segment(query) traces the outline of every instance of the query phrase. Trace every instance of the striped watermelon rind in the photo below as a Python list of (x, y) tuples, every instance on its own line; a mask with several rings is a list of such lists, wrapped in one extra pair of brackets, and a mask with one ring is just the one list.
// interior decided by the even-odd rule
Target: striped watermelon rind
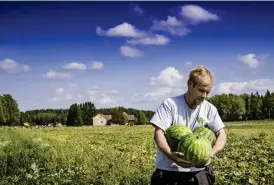
[(169, 127), (166, 131), (165, 135), (168, 143), (172, 151), (174, 151), (176, 150), (181, 139), (184, 135), (188, 134), (193, 133), (191, 129), (184, 125), (178, 124), (177, 124)]
[(212, 150), (211, 143), (205, 138), (201, 136), (193, 134), (188, 134), (184, 136), (183, 136), (180, 141), (178, 145), (177, 151), (180, 152), (182, 152), (184, 155), (184, 159), (191, 162), (195, 167), (200, 168), (205, 166), (210, 159), (211, 158)]
[(207, 139), (208, 139), (208, 140), (211, 144), (212, 147), (214, 145), (216, 141), (216, 137), (214, 133), (209, 129), (205, 127), (199, 127), (195, 129), (194, 129), (193, 133), (194, 135), (198, 135), (203, 137)]

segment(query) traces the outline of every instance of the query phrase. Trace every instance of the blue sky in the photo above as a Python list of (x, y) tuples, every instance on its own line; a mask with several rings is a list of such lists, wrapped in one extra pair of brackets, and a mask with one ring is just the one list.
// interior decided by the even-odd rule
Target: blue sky
[(9, 93), (17, 100), (21, 111), (46, 108), (68, 108), (72, 103), (93, 102), (97, 108), (122, 106), (154, 111), (165, 98), (186, 92), (186, 82), (190, 70), (199, 65), (203, 65), (211, 69), (215, 77), (214, 88), (211, 95), (223, 93), (248, 93), (258, 91), (264, 94), (267, 89), (274, 91), (273, 67), (274, 43), (274, 2), (185, 2), (152, 2), (91, 2), (0, 2), (0, 94)]

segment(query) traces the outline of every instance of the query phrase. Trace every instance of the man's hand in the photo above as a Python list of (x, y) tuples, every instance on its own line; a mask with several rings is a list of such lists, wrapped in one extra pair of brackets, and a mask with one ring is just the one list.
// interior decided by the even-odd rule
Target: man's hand
[(172, 152), (172, 151), (168, 144), (163, 130), (156, 126), (155, 127), (155, 133), (154, 138), (158, 148), (171, 160), (175, 162), (178, 165), (185, 168), (193, 167), (194, 165), (190, 163), (190, 162), (183, 159), (184, 157), (183, 153), (177, 152)]
[(222, 129), (217, 132), (216, 131), (216, 136), (217, 138), (215, 144), (212, 149), (212, 153), (209, 159), (205, 165), (205, 166), (209, 166), (212, 163), (214, 156), (218, 154), (218, 152), (219, 152), (223, 149), (225, 145), (227, 140), (227, 136), (224, 129)]
[(205, 166), (209, 166), (210, 165), (212, 161), (212, 157), (210, 157), (206, 164), (205, 165)]
[(205, 166), (209, 166), (210, 165), (212, 161), (214, 156), (214, 153), (213, 150), (206, 164), (205, 165)]
[(170, 159), (176, 163), (178, 165), (182, 167), (187, 168), (193, 167), (193, 165), (191, 164), (192, 163), (183, 159), (184, 155), (183, 153), (179, 152), (172, 152), (170, 155)]

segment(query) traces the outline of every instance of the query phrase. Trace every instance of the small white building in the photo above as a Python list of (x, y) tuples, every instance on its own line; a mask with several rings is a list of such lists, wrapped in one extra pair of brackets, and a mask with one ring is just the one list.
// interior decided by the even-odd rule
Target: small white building
[[(93, 122), (93, 126), (100, 126), (111, 125), (115, 125), (112, 122), (112, 115), (96, 114), (98, 115), (96, 115), (92, 118)], [(133, 115), (128, 115), (128, 122), (124, 124), (127, 125), (135, 125), (137, 121), (137, 118)]]
[(108, 124), (108, 122), (112, 117), (112, 115), (108, 115), (98, 114), (92, 118), (93, 122), (93, 126), (104, 126)]

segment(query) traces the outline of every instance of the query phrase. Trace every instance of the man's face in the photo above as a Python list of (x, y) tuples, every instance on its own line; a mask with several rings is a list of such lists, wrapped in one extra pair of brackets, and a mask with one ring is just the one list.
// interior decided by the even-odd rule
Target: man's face
[(189, 99), (191, 103), (192, 106), (196, 106), (201, 104), (208, 96), (208, 95), (211, 91), (213, 85), (212, 80), (210, 77), (204, 77), (201, 82), (194, 87), (193, 82), (190, 81), (188, 85), (189, 93)]

